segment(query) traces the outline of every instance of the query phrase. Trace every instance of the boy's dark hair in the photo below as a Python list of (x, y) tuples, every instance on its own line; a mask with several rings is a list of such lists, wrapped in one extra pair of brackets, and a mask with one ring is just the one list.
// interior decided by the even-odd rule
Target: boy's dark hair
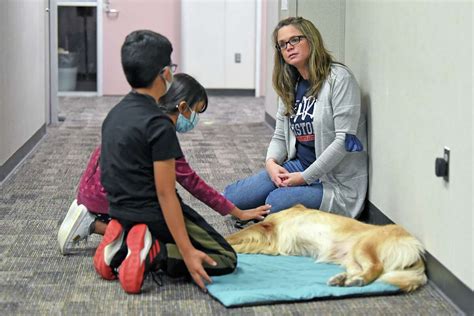
[(191, 76), (183, 73), (174, 75), (172, 84), (168, 92), (161, 97), (158, 102), (159, 107), (166, 113), (174, 113), (178, 111), (176, 106), (182, 101), (186, 101), (190, 108), (194, 107), (197, 102), (203, 102), (204, 106), (200, 112), (201, 113), (206, 110), (208, 103), (208, 97), (205, 88), (195, 79)]
[(150, 86), (164, 67), (171, 64), (172, 45), (168, 39), (162, 35), (149, 30), (138, 30), (129, 34), (126, 38), (121, 49), (121, 60), (123, 69), (127, 80), (132, 88), (146, 88)]

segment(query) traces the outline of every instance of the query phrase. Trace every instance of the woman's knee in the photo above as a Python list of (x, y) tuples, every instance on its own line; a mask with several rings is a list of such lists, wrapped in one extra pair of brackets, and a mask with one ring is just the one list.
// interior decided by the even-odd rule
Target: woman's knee
[(279, 188), (271, 192), (266, 199), (266, 203), (271, 205), (271, 213), (278, 212), (291, 207), (297, 204), (301, 204), (309, 208), (318, 209), (320, 205), (322, 196), (322, 190), (315, 190), (315, 188), (305, 187), (285, 187), (283, 188)]
[(265, 203), (271, 205), (270, 213), (275, 213), (283, 210), (291, 206), (292, 205), (288, 205), (288, 195), (287, 197), (288, 192), (283, 192), (287, 190), (285, 190), (280, 188), (271, 192), (267, 197)]
[(269, 192), (275, 189), (275, 187), (265, 170), (262, 170), (256, 174), (228, 185), (224, 190), (223, 195), (230, 201), (240, 208), (243, 209), (253, 208), (262, 205)]
[(223, 192), (222, 191), (223, 196), (227, 198), (227, 199), (231, 201), (234, 199), (234, 195), (236, 191), (235, 187), (237, 183), (237, 181), (226, 186)]

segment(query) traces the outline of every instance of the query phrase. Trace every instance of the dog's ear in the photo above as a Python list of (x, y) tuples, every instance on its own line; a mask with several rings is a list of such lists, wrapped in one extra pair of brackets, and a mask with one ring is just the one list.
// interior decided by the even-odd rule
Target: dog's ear
[(264, 228), (266, 232), (272, 231), (274, 228), (274, 223), (270, 222), (263, 222), (259, 225)]

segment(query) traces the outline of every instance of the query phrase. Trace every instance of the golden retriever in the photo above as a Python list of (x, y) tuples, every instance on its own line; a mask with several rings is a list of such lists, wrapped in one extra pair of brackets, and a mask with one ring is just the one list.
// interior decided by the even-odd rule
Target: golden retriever
[(264, 221), (250, 226), (225, 238), (238, 253), (251, 253), (256, 254), (310, 256), (321, 262), (341, 264), (347, 271), (336, 275), (328, 280), (328, 285), (335, 286), (362, 286), (378, 280), (397, 286), (404, 292), (411, 292), (427, 282), (423, 257), (424, 249), (421, 243), (401, 227), (397, 225), (387, 225), (379, 226), (367, 224), (342, 216), (307, 208), (301, 205), (267, 216)]

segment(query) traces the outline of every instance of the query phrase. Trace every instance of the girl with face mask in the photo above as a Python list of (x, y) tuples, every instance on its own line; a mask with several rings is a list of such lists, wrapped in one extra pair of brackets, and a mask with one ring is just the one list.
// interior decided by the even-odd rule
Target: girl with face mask
[[(100, 149), (99, 145), (92, 154), (87, 167), (80, 180), (77, 195), (77, 199), (73, 201), (58, 233), (58, 240), (61, 253), (66, 254), (70, 253), (74, 244), (94, 233), (103, 235), (110, 219), (108, 215), (109, 205), (105, 190), (100, 182), (100, 171), (99, 167)], [(176, 127), (176, 132), (185, 133), (195, 128), (199, 121), (199, 115), (206, 111), (208, 104), (207, 94), (204, 88), (191, 76), (184, 74), (176, 74), (166, 94), (159, 99), (157, 106), (170, 117)], [(228, 200), (221, 194), (204, 182), (189, 165), (184, 157), (176, 159), (175, 169), (177, 182), (195, 197), (223, 216), (230, 214), (241, 220), (261, 220), (268, 212), (270, 205), (265, 205), (245, 211), (241, 210)]]
[(206, 111), (208, 102), (207, 94), (202, 85), (189, 75), (183, 74), (178, 74), (173, 77), (173, 81), (167, 93), (160, 98), (157, 105), (170, 117), (175, 124), (177, 133), (185, 133), (190, 131), (195, 128), (199, 121), (199, 115)]

